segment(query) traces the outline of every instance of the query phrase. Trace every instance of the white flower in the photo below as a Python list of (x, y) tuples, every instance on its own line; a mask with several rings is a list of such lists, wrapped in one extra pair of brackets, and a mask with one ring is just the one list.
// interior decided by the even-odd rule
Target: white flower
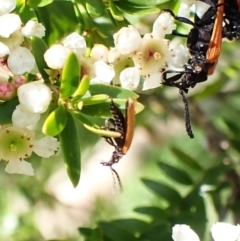
[(9, 49), (11, 53), (12, 48), (13, 49), (14, 49), (22, 44), (24, 40), (24, 36), (22, 34), (20, 30), (19, 30), (15, 31), (15, 32), (11, 34), (9, 38), (0, 38), (0, 42), (1, 42), (7, 46)]
[(44, 84), (40, 82), (35, 81), (25, 84), (21, 85), (18, 89), (18, 95), (19, 101), (22, 107), (28, 111), (34, 113), (44, 113), (47, 109), (49, 105), (52, 98), (51, 90)]
[(197, 234), (187, 225), (178, 225), (180, 224), (176, 225), (172, 228), (172, 237), (174, 241), (200, 241), (200, 240)]
[(108, 59), (108, 54), (109, 50), (105, 45), (99, 44), (95, 44), (91, 51), (90, 57), (95, 61), (100, 60), (102, 60), (107, 63)]
[(133, 90), (134, 90), (138, 87), (140, 80), (140, 74), (139, 70), (135, 67), (131, 67), (124, 69), (120, 74), (120, 82), (122, 87), (126, 89)]
[(0, 159), (8, 162), (8, 163), (5, 170), (10, 173), (16, 173), (29, 175), (33, 175), (33, 170), (28, 168), (25, 170), (24, 166), (21, 166), (26, 164), (23, 160), (31, 156), (32, 152), (33, 141), (35, 137), (35, 133), (27, 129), (22, 129), (18, 127), (11, 126), (9, 127), (1, 128), (0, 131)]
[(168, 12), (162, 12), (159, 16), (155, 21), (153, 25), (152, 35), (155, 39), (156, 37), (160, 38), (164, 38), (166, 34), (171, 34), (174, 29), (176, 29), (176, 24), (174, 24), (174, 19), (172, 15)]
[(176, 45), (171, 43), (169, 47), (170, 47), (169, 55), (167, 61), (169, 70), (170, 69), (179, 68), (183, 68), (183, 65), (186, 64), (190, 56), (189, 53), (188, 48), (181, 44), (180, 45)]
[(16, 0), (0, 0), (0, 15), (6, 14), (11, 12), (16, 6)]
[(31, 126), (34, 126), (38, 122), (40, 118), (40, 114), (39, 113), (35, 113), (27, 111), (21, 106), (21, 104), (17, 106), (12, 115), (12, 122), (14, 126), (22, 128), (26, 128), (31, 129)]
[(133, 53), (136, 51), (138, 51), (141, 46), (142, 42), (142, 39), (140, 34), (137, 29), (130, 25), (128, 27), (124, 27), (119, 30), (118, 32), (113, 35), (115, 46), (121, 54), (126, 55)]
[(48, 66), (53, 69), (62, 69), (68, 56), (71, 51), (70, 49), (63, 46), (59, 44), (56, 44), (52, 46), (45, 52), (44, 57), (45, 60)]
[(237, 240), (240, 236), (240, 227), (239, 225), (237, 226), (226, 223), (218, 222), (212, 226), (211, 230), (212, 236), (214, 240), (215, 241), (237, 241)]
[(6, 166), (5, 171), (11, 174), (18, 173), (16, 174), (34, 175), (33, 169), (30, 163), (29, 163), (24, 160), (31, 156), (33, 151), (39, 156), (47, 158), (55, 154), (55, 153), (59, 148), (60, 145), (56, 138), (50, 137), (45, 137), (39, 140), (35, 140), (35, 132), (30, 130), (26, 128), (22, 128), (14, 126), (8, 126), (0, 128), (0, 160), (7, 162)]
[(63, 46), (64, 46), (72, 50), (77, 56), (84, 55), (85, 55), (87, 47), (85, 39), (80, 35), (78, 33), (74, 32), (66, 37), (63, 42)]
[(8, 38), (12, 33), (21, 28), (21, 24), (22, 24), (21, 20), (19, 16), (15, 14), (5, 14), (1, 16), (0, 17), (0, 36), (5, 37), (3, 38)]
[(149, 75), (153, 73), (158, 72), (163, 68), (165, 67), (167, 58), (169, 54), (168, 43), (167, 41), (161, 39), (155, 38), (151, 38), (150, 35), (145, 35), (143, 41), (144, 39), (143, 44), (141, 48), (137, 53), (137, 54), (133, 56), (133, 59), (135, 66), (139, 68), (142, 75)]
[(37, 155), (45, 158), (49, 158), (49, 157), (54, 155), (57, 150), (59, 149), (60, 145), (60, 144), (56, 138), (48, 136), (46, 136), (39, 140), (36, 140), (34, 141), (33, 150)]
[(45, 28), (42, 24), (37, 22), (38, 21), (30, 20), (26, 23), (26, 24), (21, 30), (22, 34), (26, 37), (28, 37), (35, 36), (41, 38), (44, 36), (45, 36)]
[(3, 57), (10, 53), (10, 51), (8, 47), (8, 45), (7, 47), (4, 43), (0, 42), (0, 57)]
[(211, 6), (208, 4), (202, 1), (196, 1), (195, 6), (195, 12), (199, 18), (203, 18), (202, 17), (207, 11)]
[(112, 63), (121, 58), (122, 55), (121, 54), (118, 50), (117, 48), (111, 48), (108, 53), (108, 62), (111, 63)]
[(27, 48), (19, 46), (14, 49), (11, 50), (9, 57), (7, 61), (8, 62), (8, 66), (14, 74), (19, 75), (26, 73), (24, 72), (29, 72), (34, 68), (35, 64), (35, 59), (31, 52)]
[(162, 74), (158, 72), (154, 72), (156, 73), (153, 73), (149, 75), (147, 75), (144, 79), (143, 88), (142, 90), (144, 91), (150, 89), (156, 88), (161, 86), (160, 79), (161, 81), (162, 75)]
[(112, 67), (108, 65), (102, 60), (98, 60), (98, 61), (94, 63), (93, 68), (94, 66), (94, 70), (96, 77), (91, 80), (92, 83), (102, 83), (109, 84), (112, 80), (115, 75), (115, 71), (114, 71), (113, 67)]

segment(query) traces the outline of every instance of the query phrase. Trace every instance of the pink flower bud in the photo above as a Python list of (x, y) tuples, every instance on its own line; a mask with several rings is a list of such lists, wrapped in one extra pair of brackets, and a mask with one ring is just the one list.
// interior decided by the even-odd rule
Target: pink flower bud
[(16, 88), (17, 89), (22, 85), (26, 83), (27, 83), (27, 81), (25, 77), (26, 76), (14, 76), (14, 78), (12, 82), (12, 83)]
[(15, 86), (11, 83), (3, 82), (4, 83), (0, 83), (0, 100), (4, 100), (4, 101), (12, 99), (15, 95), (16, 97), (16, 90)]

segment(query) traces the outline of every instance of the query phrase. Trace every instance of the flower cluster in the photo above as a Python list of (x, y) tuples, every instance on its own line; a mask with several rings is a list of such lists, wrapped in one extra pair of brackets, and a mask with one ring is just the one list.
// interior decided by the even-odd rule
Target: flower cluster
[[(237, 226), (226, 223), (218, 222), (211, 227), (211, 231), (212, 237), (214, 241), (239, 241), (240, 239), (240, 227), (238, 224)], [(200, 240), (198, 236), (188, 225), (183, 225), (185, 224), (179, 225), (180, 224), (176, 225), (172, 228), (172, 237), (174, 241), (200, 241)]]
[(51, 90), (45, 84), (40, 81), (36, 81), (28, 83), (23, 73), (36, 72), (35, 65), (35, 59), (32, 53), (29, 49), (27, 39), (33, 36), (41, 38), (45, 35), (45, 29), (43, 25), (33, 20), (28, 21), (23, 27), (19, 15), (10, 13), (16, 6), (16, 0), (0, 1), (0, 4), (0, 67), (1, 74), (0, 79), (0, 101), (8, 101), (17, 95), (20, 103), (13, 112), (12, 117), (12, 123), (0, 126), (0, 160), (7, 162), (5, 171), (9, 173), (14, 173), (30, 175), (34, 174), (31, 164), (24, 160), (31, 156), (33, 151), (39, 156), (47, 158), (55, 154), (59, 147), (59, 143), (57, 139), (52, 137), (46, 136), (40, 139), (36, 133), (36, 126), (40, 118), (40, 115), (46, 111), (52, 98)]
[[(23, 160), (30, 157), (33, 152), (42, 157), (51, 157), (60, 147), (56, 138), (46, 136), (38, 141), (36, 137), (36, 129), (42, 113), (46, 112), (52, 99), (52, 91), (56, 81), (51, 82), (51, 75), (49, 86), (45, 84), (37, 68), (30, 44), (32, 37), (42, 38), (45, 34), (45, 27), (36, 21), (30, 20), (24, 25), (18, 15), (10, 12), (16, 7), (16, 0), (0, 1), (0, 37), (0, 98), (2, 102), (10, 100), (17, 95), (20, 104), (16, 108), (12, 115), (12, 123), (1, 127), (0, 134), (0, 159), (7, 162), (6, 171), (13, 173), (33, 174), (32, 166)], [(162, 73), (166, 70), (182, 71), (189, 58), (189, 52), (187, 47), (175, 41), (171, 41), (165, 37), (176, 29), (173, 16), (168, 12), (162, 12), (153, 24), (152, 32), (142, 36), (136, 28), (130, 25), (122, 28), (113, 35), (114, 45), (111, 49), (98, 43), (89, 51), (84, 37), (75, 32), (69, 35), (60, 43), (52, 45), (44, 54), (45, 61), (50, 70), (43, 70), (54, 75), (57, 71), (60, 75), (69, 55), (72, 51), (77, 57), (81, 68), (80, 80), (85, 74), (89, 77), (92, 83), (99, 83), (119, 85), (123, 88), (134, 90), (138, 88), (145, 90), (161, 86)], [(210, 5), (194, 0), (188, 0), (181, 3), (179, 15), (186, 9), (189, 15), (191, 6), (195, 5), (197, 14), (201, 17)], [(33, 73), (39, 80), (28, 83), (25, 73)]]

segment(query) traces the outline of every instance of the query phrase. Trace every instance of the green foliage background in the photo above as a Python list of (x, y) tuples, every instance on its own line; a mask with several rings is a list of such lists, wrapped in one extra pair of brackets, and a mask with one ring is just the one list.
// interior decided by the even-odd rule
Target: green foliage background
[[(36, 177), (28, 177), (16, 175), (9, 175), (4, 172), (4, 165), (1, 161), (0, 176), (0, 239), (12, 241), (33, 240), (46, 240), (124, 241), (133, 240), (150, 241), (171, 240), (171, 227), (175, 224), (186, 224), (191, 226), (198, 234), (201, 240), (211, 240), (209, 228), (215, 221), (226, 221), (234, 224), (239, 223), (240, 185), (239, 171), (240, 147), (240, 102), (239, 73), (240, 63), (239, 59), (240, 53), (239, 43), (224, 41), (218, 65), (213, 76), (209, 77), (208, 81), (197, 85), (187, 96), (189, 102), (195, 138), (190, 140), (185, 132), (182, 103), (177, 89), (165, 87), (145, 92), (139, 92), (139, 102), (145, 105), (145, 110), (136, 116), (136, 135), (144, 130), (144, 148), (133, 150), (133, 143), (131, 151), (136, 153), (137, 164), (129, 175), (128, 169), (130, 164), (126, 162), (127, 156), (122, 159), (121, 163), (126, 170), (127, 175), (122, 175), (124, 171), (121, 171), (124, 193), (111, 195), (109, 187), (102, 186), (104, 195), (94, 197), (90, 210), (80, 210), (76, 203), (71, 206), (63, 202), (55, 193), (49, 190), (49, 183), (55, 172), (64, 167), (61, 156), (54, 157), (50, 160), (41, 160), (36, 157), (32, 158), (36, 173)], [(17, 10), (25, 22), (34, 15), (47, 27), (46, 43), (50, 45), (77, 28), (80, 32), (87, 28), (93, 37), (88, 39), (89, 47), (95, 42), (107, 44), (112, 46), (112, 34), (122, 26), (126, 26), (129, 22), (133, 24), (142, 24), (150, 27), (157, 15), (150, 18), (137, 13), (153, 12), (160, 8), (171, 8), (175, 13), (178, 5), (176, 1), (172, 1), (162, 4), (156, 1), (151, 1), (153, 6), (143, 6), (147, 1), (111, 1), (105, 2), (92, 0), (75, 2), (67, 1), (28, 1), (27, 6), (20, 1)], [(87, 163), (91, 156), (92, 150), (99, 138), (79, 125), (78, 130), (81, 136), (81, 148), (84, 153), (82, 174), (86, 171)], [(55, 225), (56, 219), (60, 224), (54, 227), (54, 239), (43, 235), (44, 231), (39, 226), (45, 227)], [(50, 213), (49, 219), (41, 220), (40, 209)], [(62, 232), (69, 225), (74, 232)], [(80, 5), (80, 10), (76, 16), (75, 3)], [(54, 182), (55, 189), (61, 188), (60, 183)], [(183, 25), (179, 24), (179, 30), (187, 31)], [(92, 181), (88, 179), (89, 184), (84, 183), (86, 190)], [(103, 16), (101, 23), (96, 19)], [(87, 10), (83, 11), (82, 6), (87, 6)], [(82, 215), (76, 219), (78, 211)], [(99, 156), (99, 162), (103, 158)], [(118, 164), (114, 167), (118, 170)], [(88, 195), (94, 195), (93, 191)], [(86, 212), (86, 218), (82, 213)], [(110, 154), (112, 149), (108, 148)]]

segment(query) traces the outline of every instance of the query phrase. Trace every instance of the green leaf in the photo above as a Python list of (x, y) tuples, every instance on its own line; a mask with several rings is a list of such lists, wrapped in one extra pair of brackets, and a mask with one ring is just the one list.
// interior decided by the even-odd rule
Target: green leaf
[(69, 97), (77, 90), (80, 80), (80, 67), (77, 56), (76, 57), (75, 53), (71, 52), (68, 56), (65, 63), (62, 73), (61, 79), (60, 94), (60, 98), (65, 98)]
[(125, 0), (124, 3), (131, 5), (146, 6), (153, 6), (165, 3), (166, 2), (170, 0), (147, 0), (149, 1), (143, 0)]
[(1, 104), (0, 105), (0, 125), (7, 124), (11, 123), (12, 121), (12, 116), (13, 112), (18, 104), (19, 104), (18, 98), (13, 98), (12, 100), (5, 102)]
[(129, 98), (136, 99), (139, 97), (136, 93), (126, 89), (123, 89), (119, 87), (109, 85), (99, 84), (92, 84), (91, 86), (90, 84), (89, 90), (91, 94), (91, 95), (104, 94), (105, 94), (111, 97), (112, 98), (121, 99), (125, 99)]
[(139, 208), (135, 208), (134, 211), (138, 213), (147, 215), (151, 217), (156, 218), (159, 220), (163, 220), (167, 219), (167, 214), (166, 209), (162, 209), (158, 207), (137, 207)]
[(187, 172), (186, 172), (175, 167), (170, 165), (163, 162), (158, 162), (159, 167), (160, 165), (161, 170), (165, 172), (169, 177), (178, 182), (185, 185), (192, 185), (193, 183), (192, 179), (190, 177)]
[(200, 194), (199, 191), (199, 187), (197, 186), (191, 190), (185, 198), (183, 198), (180, 206), (180, 210), (183, 214), (186, 213), (192, 213), (200, 216), (206, 220), (206, 212), (204, 203), (203, 198)]
[(197, 161), (181, 150), (175, 147), (172, 147), (171, 149), (173, 153), (177, 156), (180, 161), (187, 166), (197, 171), (201, 171), (203, 170), (201, 166), (197, 163)]
[(125, 230), (111, 223), (104, 222), (100, 222), (99, 225), (104, 235), (112, 241), (133, 241), (138, 239), (132, 234), (132, 233)]
[(87, 91), (89, 87), (90, 81), (89, 77), (85, 75), (80, 82), (80, 83), (77, 89), (73, 94), (72, 96), (75, 98), (72, 100), (76, 101), (74, 100), (80, 100), (82, 96), (84, 96)]
[(53, 2), (55, 0), (29, 0), (27, 1), (27, 5), (28, 5), (33, 8), (46, 6), (47, 5)]
[(148, 6), (141, 7), (130, 4), (125, 3), (125, 2), (120, 1), (116, 3), (118, 4), (117, 5), (123, 12), (134, 15), (142, 15), (158, 13), (160, 12), (160, 9), (157, 7), (151, 7), (150, 5)]
[(53, 1), (52, 3), (43, 7), (34, 9), (37, 15), (39, 22), (40, 22), (45, 26), (46, 30), (46, 35), (44, 39), (48, 46), (49, 46), (57, 42), (65, 36), (66, 36), (66, 33), (70, 33), (76, 30), (78, 23), (74, 9), (73, 3), (70, 1)]
[(165, 222), (164, 224), (160, 223), (161, 224), (156, 224), (153, 222), (152, 222), (147, 230), (141, 234), (140, 239), (140, 240), (159, 241), (161, 240), (166, 241), (172, 241), (171, 236), (171, 227)]
[(122, 21), (124, 20), (123, 13), (123, 12), (119, 10), (116, 6), (116, 3), (112, 1), (114, 0), (108, 0), (109, 9), (114, 19), (118, 21)]
[(53, 111), (50, 114), (45, 121), (43, 127), (42, 126), (42, 131), (45, 135), (54, 136), (58, 135), (64, 128), (66, 124), (67, 120), (67, 113), (64, 107), (64, 106), (61, 105), (58, 107)]
[(76, 125), (73, 116), (69, 113), (67, 111), (67, 122), (63, 131), (59, 134), (60, 142), (66, 169), (69, 177), (74, 187), (78, 185), (80, 178), (80, 173), (81, 165), (80, 167), (81, 162), (80, 149), (79, 137)]
[(105, 102), (106, 101), (109, 99), (109, 96), (104, 94), (97, 94), (99, 95), (94, 95), (90, 97), (84, 98), (82, 98), (83, 106), (92, 105), (93, 105)]
[(95, 134), (106, 137), (110, 137), (117, 138), (121, 136), (121, 133), (115, 131), (111, 131), (102, 129), (98, 126), (90, 121), (86, 118), (79, 112), (73, 112), (74, 116), (81, 122), (86, 129), (94, 133)]
[(157, 182), (152, 180), (146, 179), (142, 179), (142, 182), (150, 189), (156, 194), (160, 197), (166, 200), (169, 204), (173, 205), (177, 205), (182, 199), (180, 195), (177, 191), (170, 187), (162, 183)]
[(97, 17), (101, 16), (103, 13), (105, 9), (105, 6), (103, 1), (95, 0), (90, 0), (86, 1), (86, 8), (90, 16), (94, 18)]
[(86, 239), (84, 240), (89, 241), (104, 241), (102, 231), (98, 228), (93, 229), (87, 228), (79, 228), (79, 233), (83, 235)]
[[(99, 117), (104, 118), (110, 117), (111, 116), (110, 109), (110, 101), (106, 102), (99, 104), (84, 106), (83, 107), (81, 111), (85, 114), (87, 115)], [(125, 109), (126, 99), (113, 99), (114, 103), (118, 105), (120, 105), (119, 108), (124, 110)], [(135, 109), (135, 112), (136, 114), (140, 112), (144, 109), (144, 107), (141, 103), (137, 102)]]
[(34, 11), (32, 11), (32, 9), (28, 6), (26, 4), (22, 4), (20, 7), (20, 8), (18, 13), (23, 23), (27, 23), (29, 20), (34, 18), (35, 16), (36, 18)]
[(112, 224), (129, 232), (134, 233), (139, 233), (143, 231), (147, 227), (147, 223), (141, 220), (130, 218), (128, 219), (123, 219), (115, 220), (111, 222)]
[(32, 41), (31, 41), (33, 52), (34, 58), (35, 56), (36, 63), (41, 74), (43, 78), (46, 82), (49, 82), (49, 77), (45, 70), (45, 69), (49, 69), (49, 68), (46, 63), (44, 59), (44, 54), (47, 50), (48, 48), (44, 41), (41, 39), (37, 37), (32, 37)]

